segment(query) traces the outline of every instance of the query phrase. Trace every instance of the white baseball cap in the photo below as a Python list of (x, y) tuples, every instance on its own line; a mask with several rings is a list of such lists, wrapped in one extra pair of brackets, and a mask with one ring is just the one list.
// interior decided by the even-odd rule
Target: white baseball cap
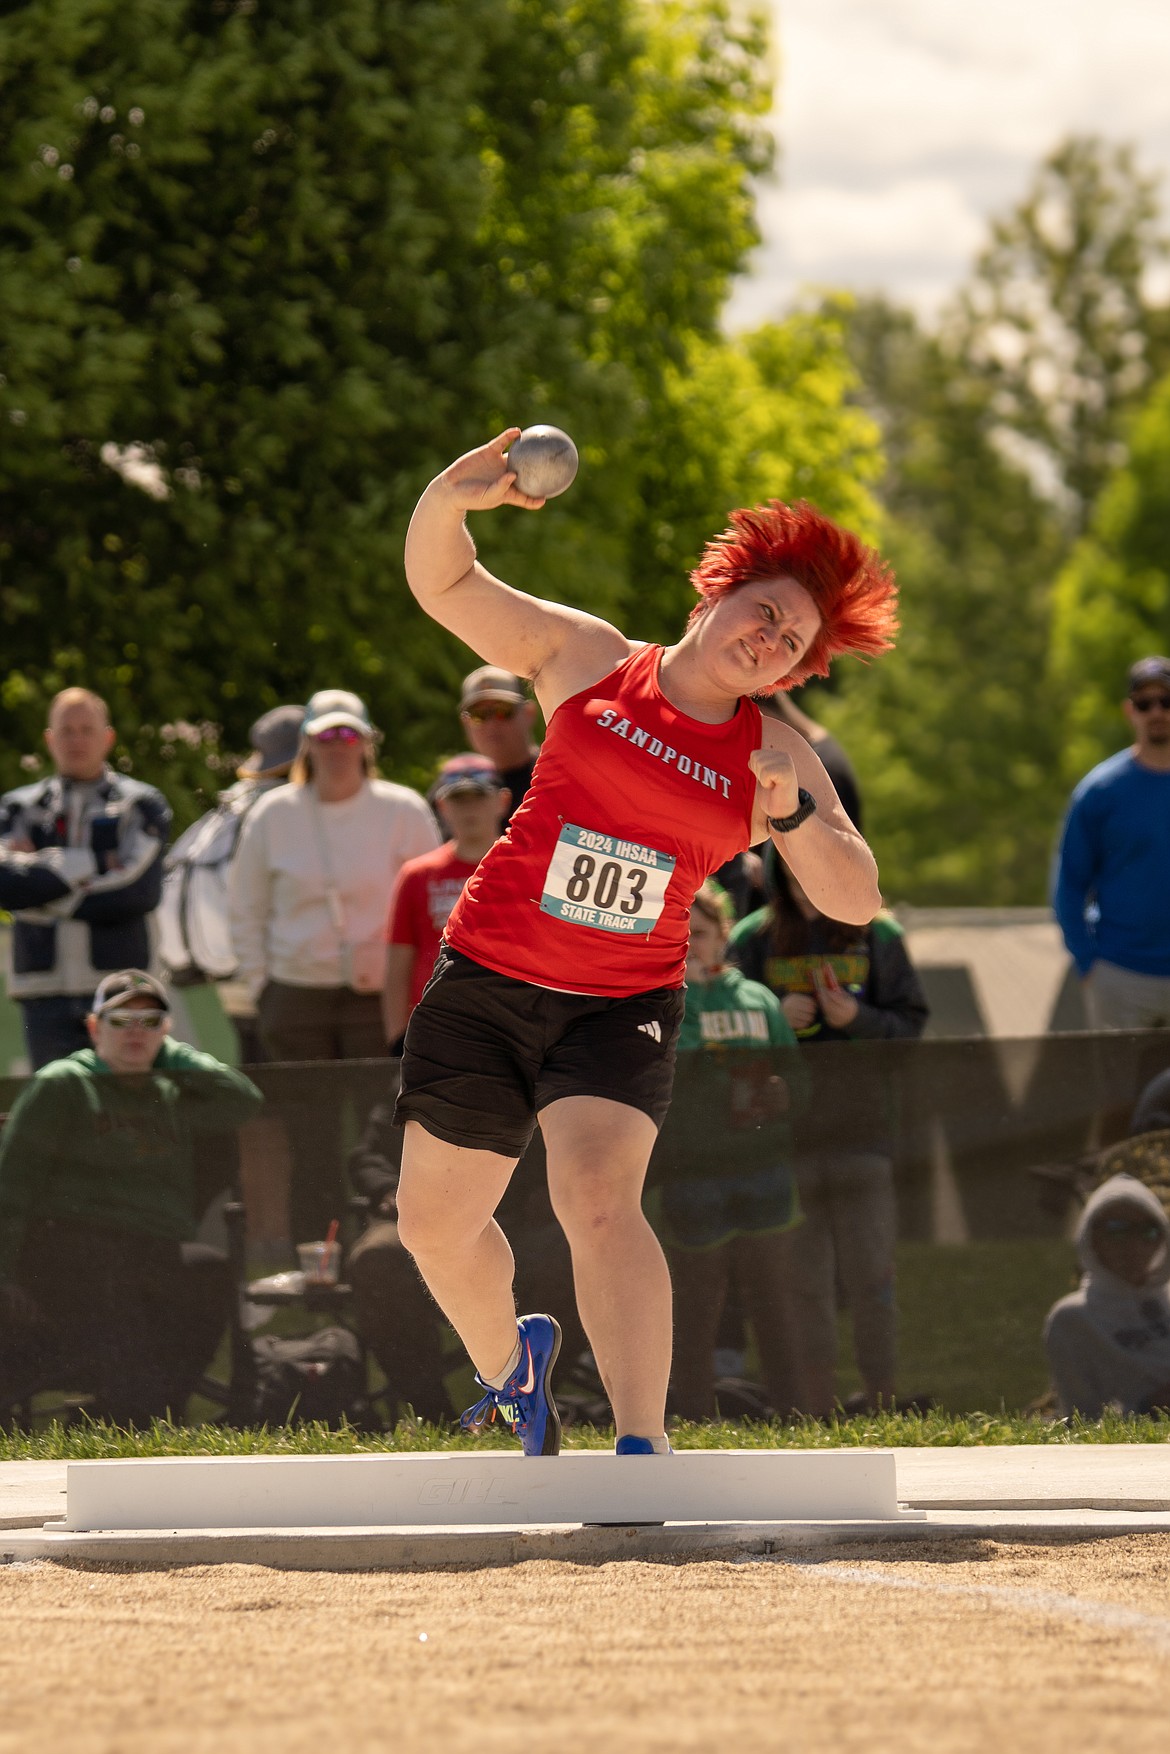
[(355, 694), (347, 691), (327, 689), (316, 692), (307, 703), (301, 735), (312, 737), (329, 728), (346, 725), (367, 737), (373, 737), (374, 732), (365, 703)]

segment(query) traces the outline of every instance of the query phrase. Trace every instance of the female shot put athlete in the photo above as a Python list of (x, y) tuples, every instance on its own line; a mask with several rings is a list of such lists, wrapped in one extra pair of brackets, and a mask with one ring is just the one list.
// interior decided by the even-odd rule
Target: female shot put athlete
[(763, 717), (750, 696), (824, 673), (833, 654), (885, 650), (895, 628), (895, 583), (872, 551), (809, 507), (773, 504), (734, 514), (730, 531), (709, 543), (692, 580), (701, 597), (679, 642), (667, 648), (641, 643), (585, 612), (514, 591), (480, 566), (463, 518), (507, 504), (536, 511), (543, 502), (518, 493), (506, 459), (515, 428), (455, 462), (428, 486), (415, 511), (405, 548), (409, 586), (428, 613), (486, 659), (532, 680), (548, 728), (531, 791), (456, 903), (433, 976), (407, 1030), (398, 1115), (406, 1130), (397, 1207), (401, 1239), (469, 1351), (485, 1394), (463, 1423), (503, 1416), (531, 1456), (558, 1452), (561, 1428), (548, 1383), (560, 1336), (549, 1316), (515, 1317), (511, 1249), (492, 1216), (537, 1119), (545, 1139), (551, 1200), (571, 1248), (579, 1311), (614, 1411), (619, 1453), (665, 1453), (664, 1408), (671, 1356), (671, 1288), (665, 1258), (640, 1208), (645, 1171), (671, 1092), (692, 899), (703, 881), (734, 854), (770, 835), (806, 892), (830, 918), (866, 924), (880, 907), (876, 866), (810, 745), (782, 722)]

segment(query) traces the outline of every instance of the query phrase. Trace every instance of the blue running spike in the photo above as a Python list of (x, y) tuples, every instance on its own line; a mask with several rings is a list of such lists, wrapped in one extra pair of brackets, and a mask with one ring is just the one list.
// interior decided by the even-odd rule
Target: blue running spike
[[(617, 1439), (615, 1450), (616, 1456), (653, 1455), (657, 1454), (650, 1439), (638, 1436), (627, 1435)], [(673, 1454), (673, 1450), (669, 1448), (666, 1453)]]
[(482, 1399), (462, 1415), (460, 1423), (463, 1430), (480, 1431), (499, 1416), (520, 1439), (525, 1456), (555, 1456), (560, 1452), (561, 1422), (550, 1388), (551, 1373), (561, 1346), (561, 1329), (553, 1317), (540, 1314), (520, 1318), (518, 1325), (520, 1361), (501, 1389), (494, 1389), (477, 1375), (476, 1381), (486, 1391)]

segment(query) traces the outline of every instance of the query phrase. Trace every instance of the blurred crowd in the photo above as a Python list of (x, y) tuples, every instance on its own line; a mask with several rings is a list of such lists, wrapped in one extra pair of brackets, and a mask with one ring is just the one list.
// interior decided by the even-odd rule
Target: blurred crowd
[[(91, 1410), (128, 1423), (183, 1410), (230, 1333), (234, 1369), (251, 1343), (240, 1319), (246, 1262), (238, 1249), (198, 1240), (209, 1190), (239, 1212), (239, 1139), (262, 1110), (260, 1081), (175, 1037), (184, 989), (225, 982), (245, 1067), (297, 1067), (280, 1108), (287, 1154), (289, 1246), (340, 1246), (342, 1264), (314, 1301), (293, 1272), (275, 1277), (311, 1311), (340, 1312), (379, 1364), (386, 1412), (450, 1419), (444, 1328), (397, 1236), (395, 1198), (401, 1141), (391, 1122), (396, 1060), (456, 898), (526, 797), (538, 757), (536, 705), (515, 675), (481, 665), (451, 704), (466, 747), (441, 763), (426, 794), (381, 776), (381, 736), (359, 695), (330, 687), (259, 717), (235, 784), (171, 846), (171, 810), (163, 793), (108, 764), (116, 733), (97, 694), (72, 687), (53, 700), (45, 736), (53, 772), (0, 799), (0, 906), (12, 915), (8, 993), (20, 1006), (31, 1075), (0, 1132), (0, 1420), (21, 1416), (39, 1390), (82, 1386)], [(858, 928), (822, 916), (769, 842), (714, 873), (694, 901), (675, 1101), (652, 1164), (648, 1206), (668, 1249), (677, 1309), (670, 1411), (695, 1420), (730, 1411), (830, 1416), (835, 1405), (845, 1318), (862, 1407), (896, 1405), (896, 1201), (889, 1093), (863, 1054), (845, 1077), (826, 1043), (914, 1040), (924, 1032), (929, 1010), (902, 931), (889, 912)], [(1170, 660), (1151, 656), (1131, 669), (1125, 707), (1134, 745), (1089, 774), (1072, 798), (1056, 864), (1053, 905), (1099, 1029), (1170, 1025)], [(1092, 1196), (1077, 1232), (1085, 1278), (1052, 1312), (1044, 1335), (1063, 1410), (1158, 1407), (1170, 1398), (1170, 1230), (1160, 1200), (1133, 1177), (1115, 1177)], [(550, 1309), (565, 1327), (566, 1355), (588, 1407), (591, 1367), (573, 1303), (569, 1254), (549, 1206), (538, 1145), (524, 1158), (508, 1196), (521, 1306)], [(863, 800), (845, 752), (824, 728), (784, 696), (760, 702), (813, 745), (858, 828)], [(374, 1101), (343, 1101), (313, 1068), (334, 1061), (384, 1062), (383, 1093)]]

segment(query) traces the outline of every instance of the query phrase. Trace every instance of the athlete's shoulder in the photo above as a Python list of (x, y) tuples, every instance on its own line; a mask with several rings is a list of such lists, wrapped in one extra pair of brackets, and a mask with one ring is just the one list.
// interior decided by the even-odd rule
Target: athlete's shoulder
[(571, 636), (531, 679), (540, 706), (548, 724), (561, 706), (592, 689), (640, 653), (653, 649), (644, 642), (630, 639), (611, 624), (578, 611), (578, 618)]
[(888, 942), (905, 939), (905, 930), (890, 911), (883, 909), (870, 922), (869, 930), (875, 942)]
[(781, 749), (792, 755), (794, 760), (810, 751), (812, 747), (800, 733), (771, 714), (763, 712), (753, 699), (752, 705), (760, 717), (760, 747), (767, 749)]

